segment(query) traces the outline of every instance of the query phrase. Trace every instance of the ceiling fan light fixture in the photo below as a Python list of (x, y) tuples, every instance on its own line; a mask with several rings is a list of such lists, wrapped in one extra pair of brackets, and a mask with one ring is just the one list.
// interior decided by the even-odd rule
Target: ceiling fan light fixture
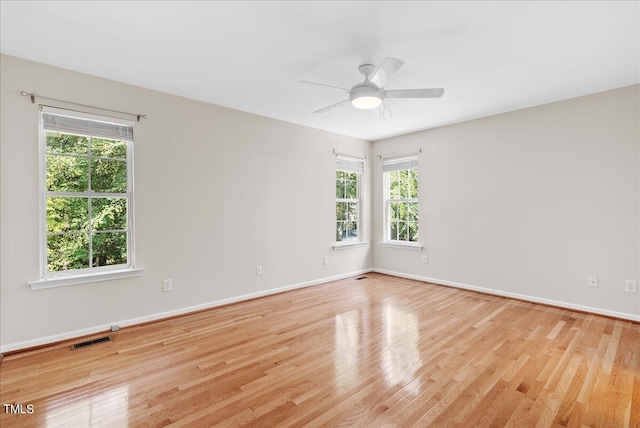
[(356, 97), (351, 100), (353, 106), (359, 109), (372, 109), (377, 107), (381, 105), (382, 101), (382, 97), (378, 96), (373, 96), (361, 95), (363, 96)]
[(383, 95), (378, 89), (364, 83), (353, 88), (350, 92), (350, 100), (353, 106), (359, 109), (372, 109), (381, 105), (383, 100)]

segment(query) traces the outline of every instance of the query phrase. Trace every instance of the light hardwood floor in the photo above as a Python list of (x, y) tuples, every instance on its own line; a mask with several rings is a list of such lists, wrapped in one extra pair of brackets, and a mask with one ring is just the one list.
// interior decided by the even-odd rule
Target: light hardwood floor
[(0, 402), (33, 404), (33, 414), (11, 415), (0, 409), (1, 427), (62, 426), (176, 426), (285, 426), (440, 427), (503, 426), (640, 427), (640, 324), (370, 273), (363, 280), (349, 279), (280, 294), (142, 326), (126, 328), (113, 335), (114, 341), (72, 351), (67, 345), (5, 356), (0, 365)]

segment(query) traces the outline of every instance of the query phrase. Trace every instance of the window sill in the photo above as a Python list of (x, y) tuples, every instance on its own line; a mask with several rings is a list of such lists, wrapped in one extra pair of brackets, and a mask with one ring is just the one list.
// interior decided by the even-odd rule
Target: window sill
[(384, 242), (380, 242), (379, 245), (381, 246), (393, 248), (401, 248), (410, 250), (421, 251), (423, 250), (423, 246), (421, 244), (417, 243), (405, 243), (397, 242), (388, 241)]
[(358, 242), (348, 242), (348, 241), (345, 243), (338, 243), (333, 246), (333, 250), (335, 251), (342, 250), (355, 247), (360, 247), (368, 245), (368, 242), (356, 241)]
[(26, 283), (30, 286), (31, 290), (38, 290), (52, 288), (97, 282), (132, 277), (141, 276), (144, 270), (143, 268), (130, 268), (128, 269), (78, 275), (61, 275), (57, 277), (44, 278), (36, 281), (33, 281)]

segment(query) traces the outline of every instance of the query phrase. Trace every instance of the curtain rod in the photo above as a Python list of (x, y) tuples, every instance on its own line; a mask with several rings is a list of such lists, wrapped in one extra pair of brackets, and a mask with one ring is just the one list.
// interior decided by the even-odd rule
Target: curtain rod
[(350, 157), (363, 160), (367, 159), (368, 156), (366, 154), (362, 155), (358, 154), (353, 154), (344, 152), (340, 152), (335, 149), (333, 149), (333, 154), (335, 154), (337, 156), (343, 156)]
[(405, 156), (411, 156), (416, 155), (422, 153), (423, 149), (420, 147), (418, 149), (406, 152), (401, 152), (393, 153), (378, 155), (376, 156), (380, 159), (384, 159), (397, 158)]
[(20, 95), (30, 97), (31, 103), (35, 103), (35, 99), (36, 97), (53, 101), (56, 101), (75, 105), (94, 109), (116, 113), (123, 114), (136, 117), (137, 122), (140, 122), (140, 118), (148, 119), (147, 115), (120, 111), (116, 110), (107, 109), (99, 107), (77, 103), (75, 102), (58, 99), (39, 95), (25, 91), (21, 91)]

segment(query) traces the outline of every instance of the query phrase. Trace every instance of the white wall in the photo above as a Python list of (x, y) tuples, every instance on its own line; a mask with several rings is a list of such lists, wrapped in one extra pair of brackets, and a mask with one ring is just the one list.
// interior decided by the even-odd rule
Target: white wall
[[(640, 295), (624, 293), (624, 280), (640, 280), (640, 185), (639, 85), (619, 89), (375, 142), (373, 153), (377, 155), (423, 148), (419, 157), (420, 179), (420, 239), (425, 247), (423, 252), (381, 247), (376, 244), (382, 239), (381, 162), (374, 160), (374, 265), (379, 269), (437, 281), (485, 288), (501, 294), (514, 295), (617, 315), (640, 320)], [(587, 275), (599, 276), (599, 288), (587, 288)], [(420, 263), (423, 254), (430, 256), (428, 264)]]
[[(372, 143), (55, 68), (7, 56), (1, 56), (1, 234), (0, 343), (4, 351), (41, 343), (129, 320), (139, 320), (213, 302), (360, 271), (373, 266), (370, 246), (334, 252), (335, 157), (331, 150), (364, 155), (370, 152)], [(142, 277), (51, 289), (31, 291), (26, 282), (39, 279), (38, 180), (38, 108), (18, 93), (22, 90), (61, 99), (118, 110), (145, 113), (149, 118), (135, 127), (135, 234), (137, 265), (145, 269)], [(363, 183), (364, 214), (371, 213), (369, 159)], [(174, 291), (165, 294), (162, 290), (162, 278), (173, 278)], [(364, 238), (370, 242), (371, 220), (364, 216)], [(255, 274), (256, 265), (263, 265), (264, 274), (258, 278)], [(329, 265), (322, 265), (322, 256), (329, 255)]]
[[(640, 295), (623, 293), (624, 279), (640, 279), (640, 176), (639, 85), (371, 143), (1, 55), (0, 216), (0, 351), (7, 351), (93, 331), (115, 323), (134, 322), (287, 286), (321, 281), (374, 267), (408, 276), (482, 288), (501, 294), (521, 296), (640, 319)], [(21, 90), (82, 103), (150, 115), (135, 128), (136, 251), (137, 265), (145, 268), (143, 277), (43, 290), (31, 291), (26, 283), (39, 277), (37, 106), (18, 94)], [(424, 252), (381, 247), (377, 243), (382, 239), (381, 162), (373, 156), (366, 161), (363, 187), (364, 237), (374, 245), (332, 252), (334, 233), (334, 148), (345, 153), (386, 154), (424, 148), (420, 155), (421, 233)], [(162, 278), (173, 278), (175, 291), (162, 293)], [(587, 275), (598, 275), (600, 288), (586, 288)], [(254, 276), (257, 264), (263, 265), (263, 277)], [(420, 263), (423, 254), (429, 254), (429, 264)], [(330, 264), (322, 266), (322, 256), (329, 255)]]

